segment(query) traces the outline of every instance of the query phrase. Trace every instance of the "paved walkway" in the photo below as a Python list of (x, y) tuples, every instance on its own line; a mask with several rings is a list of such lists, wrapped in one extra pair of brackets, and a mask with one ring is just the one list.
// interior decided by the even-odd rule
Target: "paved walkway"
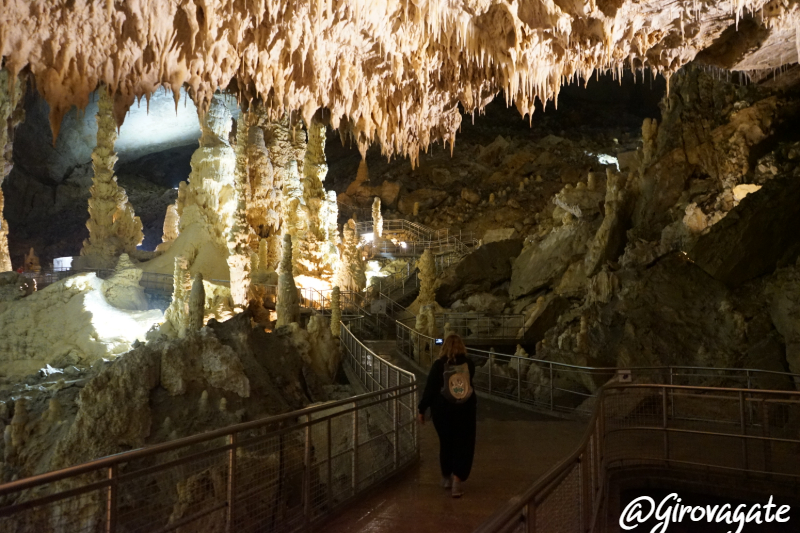
[[(459, 499), (450, 498), (448, 491), (441, 488), (438, 461), (438, 440), (432, 423), (428, 421), (419, 431), (421, 460), (407, 472), (379, 487), (322, 524), (317, 530), (329, 533), (362, 532), (367, 533), (469, 533), (512, 497), (518, 494), (576, 448), (585, 430), (584, 423), (558, 419), (500, 403), (481, 397), (478, 403), (478, 423), (475, 461), (470, 478), (463, 486), (466, 495)], [(366, 342), (380, 356), (409, 369), (407, 362), (395, 355), (392, 342)], [(425, 376), (417, 375), (423, 387)]]

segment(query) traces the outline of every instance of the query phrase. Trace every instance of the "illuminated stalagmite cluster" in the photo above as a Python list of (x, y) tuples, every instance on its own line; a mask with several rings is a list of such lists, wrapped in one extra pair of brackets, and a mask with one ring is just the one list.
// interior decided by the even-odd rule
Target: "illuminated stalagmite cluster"
[(122, 123), (126, 109), (139, 97), (148, 97), (161, 86), (172, 90), (176, 98), (185, 83), (199, 108), (207, 110), (218, 87), (231, 91), (245, 104), (260, 98), (270, 119), (279, 121), (288, 109), (298, 112), (307, 125), (320, 107), (329, 109), (331, 127), (351, 130), (363, 151), (370, 142), (379, 141), (385, 154), (406, 153), (414, 160), (437, 138), (452, 143), (461, 120), (458, 103), (469, 113), (481, 110), (501, 89), (523, 114), (531, 113), (535, 97), (545, 101), (557, 98), (561, 84), (578, 76), (590, 77), (595, 69), (619, 71), (626, 65), (638, 70), (647, 67), (669, 76), (743, 16), (753, 14), (765, 28), (760, 47), (720, 54), (716, 61), (726, 68), (762, 69), (797, 60), (798, 5), (795, 1), (735, 0), (572, 2), (486, 0), (398, 2), (282, 0), (243, 2), (188, 0), (184, 2), (19, 2), (6, 5), (0, 28), (0, 53), (13, 77), (27, 67), (51, 107), (52, 128), (57, 133), (61, 118), (71, 105), (85, 106), (98, 83), (105, 83), (115, 95), (115, 117)]

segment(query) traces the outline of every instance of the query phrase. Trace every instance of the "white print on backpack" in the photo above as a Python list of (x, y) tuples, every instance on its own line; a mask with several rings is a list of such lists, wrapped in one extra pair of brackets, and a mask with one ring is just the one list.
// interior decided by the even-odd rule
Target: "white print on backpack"
[[(789, 514), (790, 506), (786, 505), (778, 506), (773, 503), (773, 496), (769, 497), (768, 503), (751, 505), (741, 504), (734, 509), (731, 504), (717, 505), (695, 506), (681, 504), (682, 499), (675, 493), (670, 493), (657, 506), (654, 500), (648, 496), (644, 496), (634, 499), (626, 506), (619, 519), (619, 524), (622, 529), (627, 531), (635, 529), (642, 523), (653, 517), (660, 522), (651, 529), (649, 533), (667, 533), (668, 527), (671, 523), (679, 523), (685, 520), (695, 522), (738, 524), (735, 530), (720, 527), (719, 532), (734, 533), (742, 533), (745, 524), (753, 523), (758, 524), (775, 522), (784, 523), (790, 520)], [(671, 500), (677, 502), (669, 504)]]

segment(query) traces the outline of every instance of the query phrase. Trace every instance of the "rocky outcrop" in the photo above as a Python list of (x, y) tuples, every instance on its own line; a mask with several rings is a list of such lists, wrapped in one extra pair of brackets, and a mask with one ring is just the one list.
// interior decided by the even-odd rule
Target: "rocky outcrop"
[(540, 240), (526, 243), (518, 258), (513, 262), (511, 281), (509, 292), (512, 298), (521, 297), (547, 285), (560, 278), (575, 261), (583, 258), (587, 251), (587, 246), (597, 229), (597, 225), (580, 219), (553, 229), (549, 234)]
[(414, 215), (414, 206), (417, 205), (417, 209), (431, 209), (436, 207), (442, 203), (448, 196), (447, 192), (442, 190), (428, 189), (419, 189), (405, 195), (401, 196), (398, 202), (398, 211), (405, 215)]
[(492, 242), (481, 246), (467, 255), (453, 267), (447, 270), (442, 276), (436, 291), (436, 300), (442, 305), (449, 305), (459, 297), (459, 291), (466, 289), (487, 291), (496, 284), (503, 282), (511, 277), (513, 260), (519, 255), (523, 247), (521, 239), (512, 239)]
[(698, 238), (694, 246), (688, 253), (693, 261), (716, 279), (733, 286), (772, 272), (777, 266), (793, 262), (800, 254), (800, 234), (797, 230), (797, 208), (800, 203), (800, 181), (795, 176), (772, 180), (756, 193), (749, 194), (719, 222), (710, 228), (708, 232)]

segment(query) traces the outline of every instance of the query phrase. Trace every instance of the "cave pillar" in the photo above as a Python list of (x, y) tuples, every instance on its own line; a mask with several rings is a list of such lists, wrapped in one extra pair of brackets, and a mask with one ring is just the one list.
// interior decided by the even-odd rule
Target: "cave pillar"
[[(15, 78), (10, 85), (8, 72), (4, 68), (0, 72), (0, 147), (3, 151), (3, 167), (0, 176), (0, 272), (12, 270), (12, 266), (7, 239), (8, 229), (7, 223), (3, 216), (4, 202), (4, 196), (2, 190), (2, 183), (10, 172), (13, 166), (12, 150), (13, 146), (12, 136), (14, 128), (24, 119), (24, 111), (21, 105), (24, 87), (20, 80)], [(9, 89), (11, 84), (13, 88)]]
[(421, 307), (426, 305), (435, 303), (435, 283), (436, 279), (435, 260), (433, 254), (430, 249), (425, 249), (418, 262), (420, 286), (420, 291), (417, 301)]
[(283, 252), (279, 269), (278, 288), (276, 307), (277, 317), (276, 328), (290, 324), (299, 320), (300, 306), (298, 291), (294, 280), (292, 270), (292, 241), (291, 236), (287, 232), (283, 239)]
[(229, 267), (231, 296), (235, 306), (246, 307), (251, 279), (251, 255), (250, 242), (257, 238), (252, 234), (247, 218), (247, 201), (250, 195), (250, 190), (247, 178), (247, 118), (243, 116), (237, 123), (236, 141), (236, 167), (234, 176), (235, 208), (231, 222), (231, 227), (227, 234), (226, 244), (229, 254), (227, 261)]
[(86, 224), (89, 231), (89, 238), (84, 241), (77, 264), (81, 268), (113, 268), (122, 252), (135, 257), (137, 246), (143, 241), (142, 222), (136, 216), (124, 190), (118, 185), (114, 170), (114, 166), (118, 158), (114, 148), (117, 136), (117, 128), (113, 113), (114, 103), (106, 88), (102, 87), (98, 90), (99, 96), (97, 122), (97, 143), (92, 155), (94, 176), (89, 199), (89, 219)]

